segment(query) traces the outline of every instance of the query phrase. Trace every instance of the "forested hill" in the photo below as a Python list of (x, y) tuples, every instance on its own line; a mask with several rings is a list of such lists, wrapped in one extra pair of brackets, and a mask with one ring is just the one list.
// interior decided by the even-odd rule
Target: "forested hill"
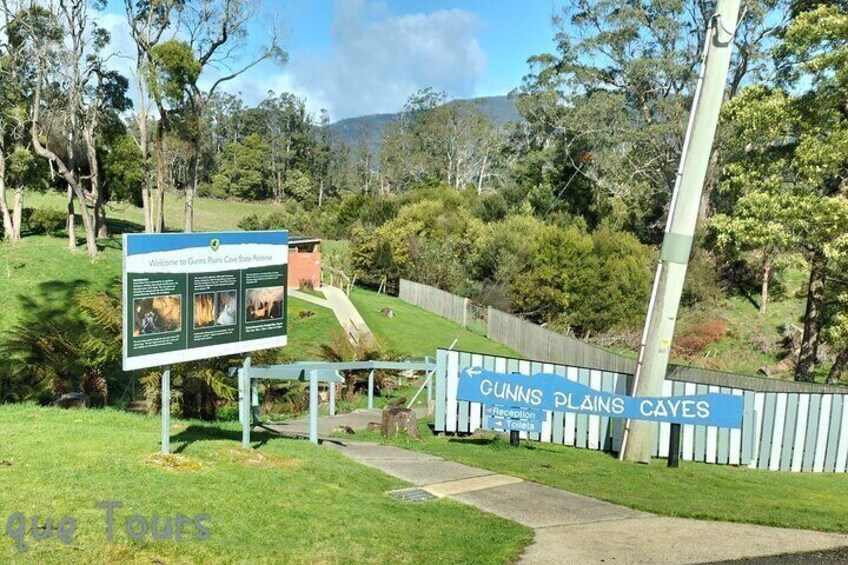
[[(369, 150), (376, 155), (382, 146), (383, 136), (386, 127), (397, 120), (401, 113), (376, 114), (344, 119), (334, 123), (330, 127), (334, 139), (354, 148), (364, 141)], [(494, 96), (470, 99), (464, 101), (479, 104), (484, 113), (494, 125), (499, 126), (511, 121), (517, 121), (521, 119), (513, 99), (506, 96)], [(462, 101), (456, 100), (446, 103), (451, 105)]]

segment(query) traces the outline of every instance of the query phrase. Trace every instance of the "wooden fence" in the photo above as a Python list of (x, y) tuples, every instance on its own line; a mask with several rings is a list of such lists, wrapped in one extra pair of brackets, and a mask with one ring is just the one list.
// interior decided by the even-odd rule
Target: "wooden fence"
[(578, 366), (589, 367), (610, 372), (630, 373), (634, 370), (635, 360), (605, 350), (579, 340), (542, 327), (517, 317), (489, 307), (488, 312), (487, 337), (508, 346), (528, 358), (549, 361)]
[[(741, 465), (766, 470), (845, 473), (848, 463), (848, 395), (846, 389), (784, 382), (783, 390), (762, 390), (770, 380), (753, 378), (724, 386), (681, 380), (676, 376), (668, 376), (664, 383), (663, 396), (691, 395), (712, 392), (744, 396), (743, 427), (738, 429), (683, 425), (681, 436), (681, 459), (719, 464)], [(601, 391), (628, 394), (632, 383), (632, 374), (563, 364), (524, 360), (465, 352), (440, 350), (437, 354), (435, 431), (469, 433), (482, 426), (483, 404), (457, 401), (456, 396), (459, 372), (466, 367), (481, 366), (494, 371), (527, 374), (551, 372)], [(589, 449), (617, 452), (621, 442), (623, 419), (558, 412), (548, 412), (541, 433), (522, 433), (523, 438)], [(656, 425), (653, 454), (664, 458), (668, 453), (670, 423)]]
[(400, 279), (399, 297), (404, 301), (422, 308), (452, 321), (465, 327), (467, 322), (467, 315), (469, 302), (467, 298), (460, 297), (439, 289), (407, 280)]

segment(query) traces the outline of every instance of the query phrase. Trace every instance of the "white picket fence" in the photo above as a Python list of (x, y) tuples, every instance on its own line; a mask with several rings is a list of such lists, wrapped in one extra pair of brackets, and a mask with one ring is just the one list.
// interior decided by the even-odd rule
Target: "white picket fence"
[[(800, 472), (845, 472), (848, 461), (848, 395), (828, 387), (803, 386), (796, 392), (765, 391), (705, 384), (667, 378), (663, 387), (663, 397), (713, 392), (744, 396), (743, 426), (740, 430), (707, 426), (683, 425), (681, 433), (681, 459), (719, 464), (742, 465), (760, 469)], [(439, 350), (437, 358), (435, 409), (435, 430), (441, 432), (471, 433), (482, 426), (483, 404), (458, 401), (456, 397), (459, 374), (465, 368), (477, 365), (496, 372), (531, 375), (540, 372), (553, 373), (601, 391), (628, 394), (633, 375), (580, 367), (456, 351)], [(539, 441), (590, 449), (617, 452), (621, 441), (623, 420), (599, 416), (549, 411), (540, 433), (522, 433), (523, 437)], [(653, 454), (662, 457), (668, 456), (670, 423), (656, 425)], [(753, 387), (761, 379), (752, 379)]]

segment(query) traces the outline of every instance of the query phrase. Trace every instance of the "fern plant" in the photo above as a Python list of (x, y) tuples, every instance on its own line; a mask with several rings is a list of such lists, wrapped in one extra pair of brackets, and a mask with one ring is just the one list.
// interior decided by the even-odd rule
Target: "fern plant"
[[(350, 341), (344, 332), (333, 332), (330, 343), (320, 345), (319, 349), (322, 359), (333, 362), (344, 362), (399, 359), (399, 356), (382, 348), (377, 339), (364, 340), (355, 344)], [(368, 371), (345, 371), (345, 400), (353, 403), (356, 393), (367, 380)], [(375, 374), (375, 386), (378, 390), (383, 388), (383, 381), (387, 376), (382, 372), (378, 370)]]

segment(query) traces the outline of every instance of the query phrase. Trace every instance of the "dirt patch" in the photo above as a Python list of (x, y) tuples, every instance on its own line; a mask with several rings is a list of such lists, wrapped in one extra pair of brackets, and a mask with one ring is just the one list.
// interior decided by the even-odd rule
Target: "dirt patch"
[(232, 449), (225, 451), (222, 455), (222, 459), (226, 459), (235, 463), (239, 463), (249, 467), (266, 468), (275, 468), (282, 469), (298, 467), (302, 462), (298, 459), (271, 454), (267, 454), (254, 449)]
[(185, 472), (198, 471), (203, 467), (200, 462), (178, 454), (172, 454), (156, 453), (146, 457), (143, 462), (149, 466), (162, 468), (174, 471)]
[(673, 351), (676, 357), (689, 358), (699, 355), (707, 346), (721, 341), (729, 332), (728, 324), (725, 320), (715, 319), (691, 327), (684, 333), (675, 339), (673, 347)]

